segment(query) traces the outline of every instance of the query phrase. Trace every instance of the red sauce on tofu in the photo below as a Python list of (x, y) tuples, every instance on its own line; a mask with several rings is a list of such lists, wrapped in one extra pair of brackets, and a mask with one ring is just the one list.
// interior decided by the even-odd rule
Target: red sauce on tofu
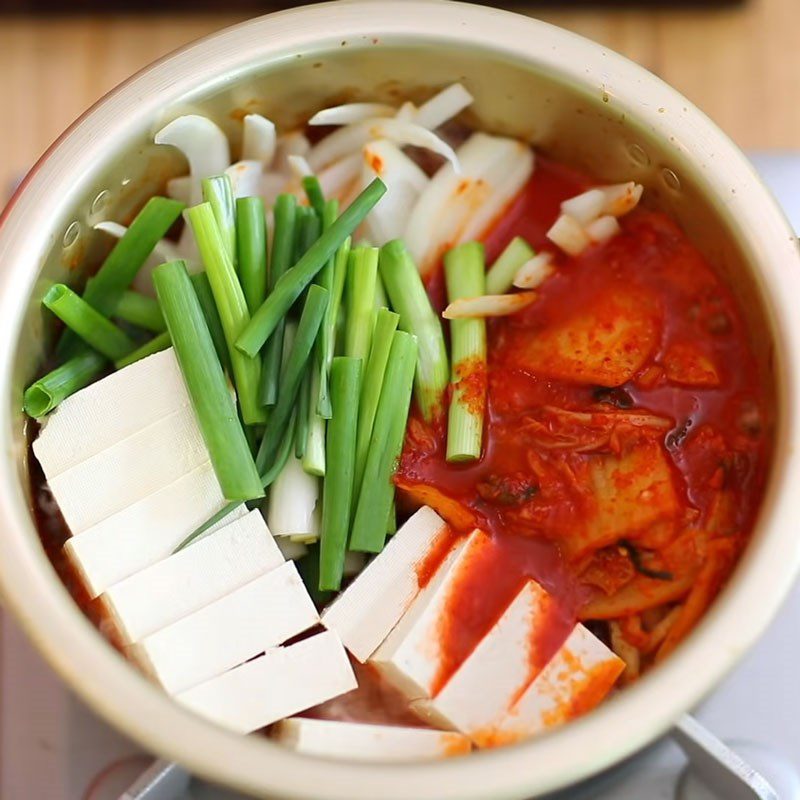
[[(514, 236), (524, 236), (535, 249), (553, 252), (557, 271), (540, 286), (538, 301), (515, 315), (488, 321), (488, 390), (483, 458), (467, 465), (446, 463), (446, 425), (426, 423), (413, 411), (396, 480), (404, 508), (431, 504), (458, 530), (479, 526), (492, 536), (493, 551), (450, 600), (452, 622), (441, 627), (441, 646), (452, 663), (459, 663), (492, 627), (525, 579), (533, 578), (557, 599), (558, 610), (541, 650), (552, 654), (576, 620), (635, 620), (644, 667), (657, 658), (671, 625), (683, 635), (713, 599), (747, 540), (765, 483), (771, 423), (761, 380), (742, 317), (732, 293), (674, 222), (661, 213), (639, 208), (621, 219), (621, 234), (573, 259), (558, 251), (544, 235), (559, 214), (559, 203), (593, 185), (587, 177), (540, 157), (530, 182), (484, 241), (490, 264)], [(443, 281), (438, 273), (429, 280), (429, 293), (437, 309), (444, 306)], [(725, 558), (713, 557), (724, 539)]]

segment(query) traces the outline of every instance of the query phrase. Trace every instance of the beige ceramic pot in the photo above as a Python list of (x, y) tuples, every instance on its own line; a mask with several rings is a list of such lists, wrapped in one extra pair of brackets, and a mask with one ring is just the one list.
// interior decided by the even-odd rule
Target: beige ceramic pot
[[(753, 644), (777, 610), (800, 565), (798, 383), (800, 376), (800, 261), (797, 244), (780, 210), (739, 150), (689, 102), (645, 70), (591, 42), (534, 20), (478, 6), (422, 0), (328, 3), (267, 16), (221, 32), (160, 61), (121, 86), (80, 119), (44, 156), (9, 205), (0, 224), (0, 465), (0, 582), (6, 604), (62, 678), (105, 718), (153, 752), (177, 760), (201, 776), (262, 796), (323, 800), (523, 798), (564, 787), (616, 763), (666, 730), (675, 718), (705, 695)], [(698, 629), (667, 663), (584, 719), (527, 744), (434, 764), (398, 766), (360, 765), (296, 756), (260, 737), (239, 737), (185, 712), (145, 680), (113, 650), (79, 612), (45, 556), (30, 514), (21, 390), (37, 370), (49, 336), (39, 304), (42, 278), (70, 279), (69, 269), (98, 247), (90, 227), (102, 217), (119, 216), (182, 167), (167, 150), (151, 145), (151, 133), (167, 120), (192, 108), (211, 115), (235, 138), (237, 109), (263, 111), (282, 125), (293, 123), (318, 106), (341, 99), (412, 97), (459, 79), (475, 94), (474, 121), (492, 130), (523, 136), (547, 152), (608, 180), (635, 179), (645, 184), (647, 198), (676, 217), (701, 249), (718, 265), (744, 304), (775, 404), (776, 444), (769, 486), (753, 540), (726, 590)]]

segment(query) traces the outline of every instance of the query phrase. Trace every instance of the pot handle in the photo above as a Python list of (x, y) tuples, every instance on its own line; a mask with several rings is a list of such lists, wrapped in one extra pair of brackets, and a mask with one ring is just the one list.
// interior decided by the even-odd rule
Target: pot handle
[(671, 732), (671, 736), (684, 752), (690, 763), (689, 770), (718, 796), (727, 800), (779, 800), (779, 796), (765, 778), (693, 717), (685, 713), (676, 723)]

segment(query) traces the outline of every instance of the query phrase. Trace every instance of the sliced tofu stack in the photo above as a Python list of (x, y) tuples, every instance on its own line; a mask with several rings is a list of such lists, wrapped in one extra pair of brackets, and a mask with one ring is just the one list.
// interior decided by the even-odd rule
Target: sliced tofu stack
[(498, 726), (510, 711), (521, 694), (536, 676), (540, 662), (535, 651), (542, 628), (547, 625), (552, 599), (535, 581), (528, 581), (506, 609), (499, 620), (434, 698), (417, 700), (412, 705), (413, 710), (425, 720), (438, 726), (461, 731), (478, 746), (486, 746), (492, 739)]
[(492, 546), (488, 535), (477, 529), (464, 541), (455, 544), (425, 589), (420, 592), (400, 621), (369, 659), (382, 676), (408, 698), (412, 711), (432, 725), (461, 732), (480, 748), (522, 739), (592, 708), (609, 692), (625, 664), (582, 626), (578, 625), (544, 667), (549, 654), (539, 651), (552, 637), (554, 601), (534, 580), (527, 581), (489, 629), (457, 664), (441, 633), (460, 622), (453, 615), (452, 600), (467, 586)]
[(457, 542), (436, 572), (433, 578), (415, 600), (407, 612), (369, 660), (378, 670), (384, 679), (404, 693), (411, 700), (433, 697), (442, 681), (442, 670), (447, 668), (444, 661), (449, 655), (443, 647), (441, 633), (447, 625), (459, 623), (451, 619), (450, 598), (471, 568), (491, 546), (491, 540), (483, 531), (475, 529), (464, 542)]
[(265, 654), (177, 695), (176, 699), (187, 707), (221, 725), (242, 733), (248, 733), (292, 715), (356, 688), (357, 682), (346, 653), (339, 638), (334, 632), (326, 631), (289, 646), (270, 648)]
[(302, 718), (296, 717), (280, 721), (272, 731), (272, 737), (298, 753), (357, 761), (396, 762), (436, 759), (468, 753), (471, 749), (470, 740), (456, 732), (410, 727), (366, 724)]
[(348, 650), (362, 663), (366, 661), (388, 635), (420, 592), (424, 580), (421, 576), (431, 558), (435, 558), (443, 546), (447, 547), (452, 537), (450, 529), (441, 517), (428, 507), (423, 507), (414, 514), (389, 541), (383, 551), (375, 557), (350, 585), (323, 613), (322, 622), (325, 627), (337, 633)]
[[(93, 598), (120, 581), (168, 557), (184, 539), (224, 506), (226, 502), (210, 462), (206, 462), (177, 480), (72, 537), (65, 543), (65, 551), (75, 569)], [(209, 534), (246, 515), (248, 509), (242, 503), (208, 530)]]
[(310, 628), (318, 622), (319, 616), (294, 564), (290, 561), (248, 583), (193, 613), (146, 637), (130, 649), (131, 655), (170, 693), (180, 692), (222, 673)]
[(562, 724), (591, 710), (603, 700), (625, 668), (624, 662), (581, 624), (575, 627), (565, 643), (521, 696), (508, 714), (497, 727), (495, 736), (485, 742), (486, 746), (496, 746), (516, 742)]
[[(215, 477), (174, 352), (171, 348), (119, 370), (68, 398), (48, 417), (32, 447), (72, 535), (66, 547), (67, 554), (93, 598), (113, 584), (164, 558), (191, 532), (225, 506), (225, 500)], [(246, 511), (243, 507), (222, 522), (229, 522)]]
[(111, 587), (102, 597), (103, 603), (126, 643), (136, 642), (217, 600), (283, 564), (284, 560), (259, 511), (254, 510), (214, 533), (144, 570)]

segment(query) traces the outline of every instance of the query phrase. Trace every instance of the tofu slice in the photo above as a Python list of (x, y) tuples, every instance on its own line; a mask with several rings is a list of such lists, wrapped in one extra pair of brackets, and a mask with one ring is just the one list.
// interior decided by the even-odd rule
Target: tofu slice
[(457, 543), (431, 581), (419, 595), (389, 635), (373, 654), (370, 661), (387, 681), (404, 693), (411, 700), (431, 697), (437, 692), (444, 653), (440, 647), (440, 632), (449, 615), (448, 599), (474, 563), (492, 545), (489, 536), (476, 528), (465, 541)]
[(484, 746), (521, 694), (536, 676), (538, 672), (535, 648), (539, 639), (539, 633), (547, 623), (553, 599), (533, 580), (527, 582), (506, 609), (501, 617), (434, 699), (415, 701), (411, 708), (428, 722), (437, 726), (457, 730), (466, 735), (478, 746)]
[(290, 646), (269, 649), (263, 655), (177, 695), (176, 699), (193, 711), (221, 725), (242, 733), (248, 733), (355, 689), (357, 684), (353, 670), (340, 639), (334, 632), (326, 631)]
[(450, 529), (441, 517), (428, 507), (421, 507), (391, 538), (382, 552), (376, 556), (350, 585), (323, 613), (322, 622), (325, 627), (336, 632), (348, 650), (363, 664), (386, 637), (420, 592), (420, 571), (427, 561), (451, 536)]
[(177, 693), (214, 677), (283, 642), (316, 624), (320, 618), (294, 564), (290, 561), (246, 584), (195, 612), (148, 636), (130, 648), (129, 654), (170, 693)]
[(255, 510), (223, 528), (163, 560), (111, 587), (101, 597), (125, 644), (136, 642), (220, 598), (258, 577), (280, 566), (285, 561), (259, 511)]
[(208, 461), (209, 457), (192, 408), (188, 407), (173, 412), (48, 480), (52, 492), (67, 523), (73, 534), (79, 533), (176, 480)]
[(47, 418), (32, 448), (41, 465), (48, 480), (179, 409), (189, 407), (190, 401), (173, 348), (168, 349), (143, 359), (92, 384), (66, 399)]
[(483, 743), (488, 746), (512, 743), (560, 725), (591, 710), (603, 700), (625, 668), (624, 662), (583, 626), (578, 624), (573, 630), (565, 643), (521, 696), (507, 716), (500, 722), (495, 736)]
[[(210, 462), (206, 462), (177, 480), (103, 520), (68, 540), (64, 550), (93, 599), (111, 586), (165, 558), (190, 534), (227, 504)], [(208, 531), (210, 533), (245, 515), (248, 509), (242, 503)]]
[(319, 756), (359, 761), (392, 762), (437, 759), (471, 752), (471, 744), (467, 738), (456, 732), (433, 730), (422, 728), (354, 723), (294, 717), (280, 721), (272, 731), (272, 737), (286, 746), (300, 753)]

